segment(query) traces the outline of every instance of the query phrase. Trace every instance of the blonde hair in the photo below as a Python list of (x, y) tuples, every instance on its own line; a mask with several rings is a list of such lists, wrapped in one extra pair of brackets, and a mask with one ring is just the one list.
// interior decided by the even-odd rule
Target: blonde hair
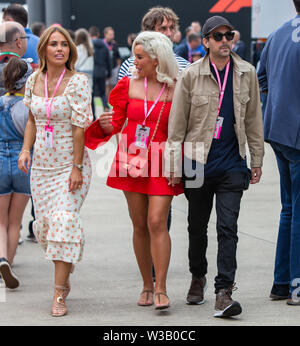
[(46, 50), (49, 40), (50, 36), (55, 32), (58, 32), (62, 34), (66, 39), (68, 43), (70, 49), (69, 58), (66, 64), (67, 69), (68, 69), (73, 72), (75, 69), (74, 67), (78, 57), (76, 45), (74, 43), (70, 35), (67, 30), (60, 26), (53, 25), (46, 29), (42, 35), (39, 41), (37, 48), (37, 50), (39, 58), (39, 70), (44, 73), (47, 69), (46, 56)]
[[(173, 51), (173, 45), (168, 37), (158, 32), (148, 31), (144, 31), (137, 36), (133, 43), (132, 50), (134, 55), (134, 50), (137, 45), (143, 46), (144, 51), (149, 55), (151, 59), (158, 59), (158, 64), (156, 68), (157, 80), (162, 83), (166, 83), (170, 86), (174, 84), (174, 80), (176, 80), (178, 75), (179, 69), (178, 64), (175, 58)], [(132, 76), (137, 76), (137, 72), (135, 67), (131, 69)]]

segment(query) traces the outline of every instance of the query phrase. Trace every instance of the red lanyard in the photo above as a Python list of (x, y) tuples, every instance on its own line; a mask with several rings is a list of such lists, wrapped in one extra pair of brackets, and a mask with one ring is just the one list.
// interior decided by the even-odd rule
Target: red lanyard
[(145, 114), (145, 118), (143, 124), (143, 126), (145, 126), (147, 118), (149, 117), (159, 100), (163, 93), (165, 89), (166, 85), (167, 84), (164, 84), (158, 96), (154, 102), (154, 103), (148, 112), (147, 107), (147, 94), (148, 84), (146, 76), (144, 80), (145, 92), (145, 98), (144, 102)]
[(54, 98), (60, 86), (66, 72), (66, 70), (65, 68), (62, 72), (60, 77), (58, 81), (51, 99), (49, 103), (48, 86), (48, 75), (46, 71), (45, 80), (45, 96), (46, 110), (48, 121), (48, 126), (50, 126), (51, 112), (51, 106)]
[(214, 68), (217, 77), (220, 93), (219, 104), (217, 116), (218, 118), (219, 116), (223, 100), (226, 87), (228, 79), (230, 64), (230, 60), (229, 60), (226, 66), (225, 77), (224, 76), (223, 86), (221, 83), (220, 75), (218, 70), (215, 64), (211, 61), (211, 63)]

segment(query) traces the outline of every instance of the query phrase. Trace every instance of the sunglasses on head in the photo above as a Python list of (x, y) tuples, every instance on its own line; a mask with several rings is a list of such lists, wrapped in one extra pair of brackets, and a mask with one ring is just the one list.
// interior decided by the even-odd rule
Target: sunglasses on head
[(232, 41), (234, 37), (235, 33), (231, 31), (228, 31), (224, 33), (218, 32), (216, 32), (208, 36), (212, 36), (213, 37), (215, 41), (220, 42), (223, 38), (224, 35), (227, 41)]

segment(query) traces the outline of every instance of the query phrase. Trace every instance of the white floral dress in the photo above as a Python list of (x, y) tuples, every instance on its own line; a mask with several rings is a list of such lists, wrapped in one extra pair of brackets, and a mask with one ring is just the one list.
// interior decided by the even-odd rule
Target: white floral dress
[(51, 126), (53, 126), (53, 148), (45, 148), (45, 127), (47, 120), (45, 98), (33, 94), (34, 86), (38, 72), (34, 72), (27, 81), (24, 102), (31, 111), (34, 117), (37, 131), (31, 172), (31, 188), (36, 220), (33, 225), (34, 233), (39, 243), (45, 252), (46, 259), (74, 263), (79, 262), (82, 258), (84, 243), (84, 235), (79, 212), (90, 186), (92, 171), (91, 164), (86, 148), (84, 152), (83, 167), (83, 184), (82, 189), (71, 192), (68, 191), (68, 182), (73, 166), (73, 146), (72, 125), (83, 128), (87, 127), (93, 119), (91, 107), (91, 93), (87, 76), (80, 74), (73, 74), (63, 94), (54, 98), (51, 109)]

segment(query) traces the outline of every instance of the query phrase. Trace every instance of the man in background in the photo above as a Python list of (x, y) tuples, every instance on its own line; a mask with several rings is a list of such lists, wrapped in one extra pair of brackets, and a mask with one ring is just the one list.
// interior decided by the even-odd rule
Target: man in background
[(100, 32), (98, 28), (93, 25), (89, 30), (90, 35), (93, 43), (94, 49), (94, 61), (93, 84), (92, 107), (94, 116), (95, 118), (95, 110), (94, 97), (98, 95), (101, 99), (103, 107), (105, 112), (109, 111), (109, 107), (107, 98), (106, 93), (106, 80), (111, 78), (112, 64), (109, 51), (105, 44), (100, 38)]
[[(172, 9), (165, 7), (153, 7), (145, 14), (142, 20), (142, 31), (153, 31), (160, 32), (165, 35), (174, 43), (174, 35), (178, 29), (178, 25), (179, 19)], [(119, 79), (125, 76), (131, 77), (130, 69), (134, 66), (134, 57), (131, 57), (122, 63), (119, 73)], [(189, 63), (188, 61), (179, 56), (174, 53), (174, 54), (179, 66), (180, 73)]]
[(103, 41), (107, 48), (109, 52), (110, 56), (112, 69), (111, 76), (108, 80), (107, 82), (106, 93), (107, 98), (109, 97), (110, 91), (114, 88), (118, 81), (118, 76), (119, 70), (121, 63), (121, 58), (119, 53), (117, 41), (116, 43), (115, 38), (115, 33), (113, 28), (111, 27), (106, 27), (104, 30), (104, 37)]
[(4, 67), (11, 57), (16, 57), (20, 58), (23, 57), (27, 50), (27, 41), (25, 32), (24, 27), (20, 24), (16, 22), (8, 22), (0, 25), (0, 97), (6, 93), (6, 89), (4, 87), (2, 80), (2, 71)]
[(232, 31), (235, 33), (235, 34), (233, 42), (233, 49), (231, 49), (243, 59), (245, 60), (246, 58), (246, 47), (245, 43), (241, 40), (241, 35), (239, 31), (235, 30)]
[(39, 37), (35, 36), (32, 32), (30, 28), (27, 27), (28, 23), (28, 13), (22, 5), (18, 4), (13, 4), (3, 9), (3, 22), (8, 22), (12, 21), (20, 23), (23, 27), (25, 31), (28, 42), (27, 43), (27, 50), (23, 57), (25, 59), (29, 58), (33, 59), (33, 64), (35, 64), (34, 68), (38, 68), (38, 61), (37, 46), (39, 41)]
[(282, 300), (287, 299), (287, 304), (300, 306), (300, 295), (298, 294), (300, 285), (300, 259), (299, 255), (300, 243), (300, 138), (299, 134), (300, 124), (300, 90), (299, 86), (300, 70), (300, 0), (293, 0), (297, 13), (296, 17), (287, 22), (269, 36), (265, 47), (261, 55), (260, 64), (258, 75), (261, 91), (268, 94), (264, 118), (264, 131), (265, 141), (269, 143), (274, 151), (280, 176), (280, 183), (282, 210), (280, 216), (275, 262), (274, 279), (270, 295), (271, 300)]

